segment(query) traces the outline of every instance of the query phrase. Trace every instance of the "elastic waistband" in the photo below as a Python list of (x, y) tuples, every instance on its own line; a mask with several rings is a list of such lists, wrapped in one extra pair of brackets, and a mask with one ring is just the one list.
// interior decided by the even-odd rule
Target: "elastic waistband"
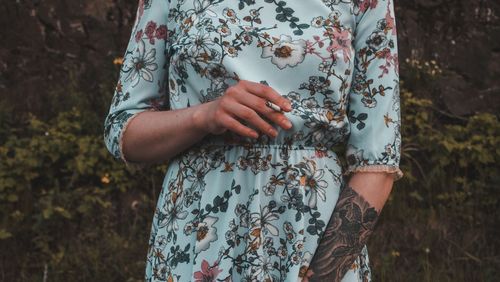
[(226, 135), (209, 135), (200, 141), (195, 147), (204, 148), (216, 146), (223, 146), (227, 148), (240, 147), (250, 149), (255, 149), (259, 148), (264, 149), (291, 150), (303, 150), (322, 151), (331, 150), (335, 148), (330, 148), (320, 143), (312, 145), (307, 145), (300, 143), (272, 143), (280, 140), (263, 139), (264, 141), (243, 137), (237, 138), (231, 138)]

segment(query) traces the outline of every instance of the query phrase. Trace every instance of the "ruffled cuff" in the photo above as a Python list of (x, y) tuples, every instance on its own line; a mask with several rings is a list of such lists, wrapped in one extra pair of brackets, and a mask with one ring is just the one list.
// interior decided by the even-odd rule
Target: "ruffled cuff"
[(344, 176), (349, 176), (353, 173), (360, 172), (380, 172), (389, 173), (393, 175), (394, 181), (396, 181), (400, 179), (404, 176), (404, 174), (401, 169), (397, 166), (385, 165), (379, 164), (377, 165), (352, 166), (350, 167), (344, 172)]

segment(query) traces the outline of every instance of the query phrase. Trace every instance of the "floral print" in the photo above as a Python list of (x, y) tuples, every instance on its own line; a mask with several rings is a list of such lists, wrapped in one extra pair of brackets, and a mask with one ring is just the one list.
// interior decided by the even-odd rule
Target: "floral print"
[[(122, 151), (122, 136), (131, 120), (142, 112), (183, 108), (217, 99), (230, 86), (243, 79), (259, 82), (271, 86), (292, 102), (293, 111), (285, 113), (294, 126), (289, 131), (278, 128), (279, 134), (275, 139), (263, 134), (256, 140), (240, 136), (229, 131), (220, 135), (207, 135), (204, 139), (170, 160), (154, 214), (146, 262), (145, 281), (296, 281), (307, 280), (309, 264), (332, 213), (340, 192), (353, 172), (371, 171), (391, 173), (396, 181), (404, 176), (399, 167), (401, 143), (397, 35), (392, 0), (316, 0), (308, 1), (262, 0), (140, 0), (136, 18), (109, 112), (105, 120), (104, 140), (109, 151), (130, 166)], [(368, 281), (371, 277), (366, 246), (342, 281)], [(348, 167), (343, 167), (338, 156), (337, 146), (344, 147)]]

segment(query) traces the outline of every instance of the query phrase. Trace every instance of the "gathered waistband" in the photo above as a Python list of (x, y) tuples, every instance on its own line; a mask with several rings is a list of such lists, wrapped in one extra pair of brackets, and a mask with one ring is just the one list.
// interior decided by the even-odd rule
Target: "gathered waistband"
[(323, 151), (330, 150), (328, 151), (338, 152), (341, 145), (337, 145), (336, 147), (328, 147), (320, 143), (311, 145), (307, 144), (297, 143), (272, 143), (274, 142), (278, 142), (283, 140), (268, 139), (258, 140), (244, 137), (230, 138), (235, 136), (221, 135), (208, 135), (194, 146), (196, 147), (201, 148), (207, 148), (215, 146), (217, 147), (222, 146), (227, 148), (240, 147), (250, 149), (259, 149), (257, 148), (265, 149), (288, 150), (302, 150)]

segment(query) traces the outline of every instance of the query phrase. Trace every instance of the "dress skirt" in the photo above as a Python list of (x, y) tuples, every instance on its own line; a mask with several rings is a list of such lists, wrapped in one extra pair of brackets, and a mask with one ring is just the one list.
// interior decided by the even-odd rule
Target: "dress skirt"
[[(170, 161), (154, 215), (147, 258), (146, 281), (300, 281), (306, 271), (335, 206), (341, 189), (346, 184), (337, 155), (334, 151), (319, 151), (314, 147), (275, 144), (259, 145), (245, 145), (201, 144), (187, 150)], [(342, 281), (367, 281), (370, 277), (366, 246)]]

